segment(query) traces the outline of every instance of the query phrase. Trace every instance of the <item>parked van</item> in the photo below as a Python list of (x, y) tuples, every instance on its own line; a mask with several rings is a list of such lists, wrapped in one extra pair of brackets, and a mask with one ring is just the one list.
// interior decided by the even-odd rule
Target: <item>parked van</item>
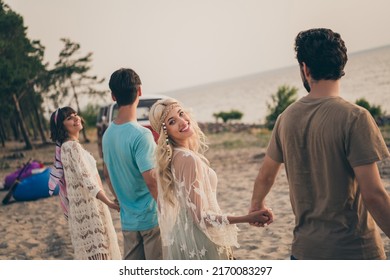
[[(118, 106), (116, 102), (111, 103), (100, 107), (100, 110), (97, 117), (97, 138), (99, 154), (102, 159), (102, 138), (105, 131), (118, 114)], [(151, 130), (153, 134), (154, 139), (156, 142), (159, 136), (158, 133), (154, 132), (150, 125), (149, 118), (149, 112), (152, 105), (158, 100), (167, 98), (167, 96), (161, 95), (142, 95), (140, 98), (139, 103), (137, 107), (137, 119), (138, 123)]]

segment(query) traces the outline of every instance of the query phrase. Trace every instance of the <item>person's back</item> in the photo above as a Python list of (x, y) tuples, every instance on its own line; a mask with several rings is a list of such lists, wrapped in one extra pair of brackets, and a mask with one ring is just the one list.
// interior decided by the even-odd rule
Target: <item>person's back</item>
[(158, 225), (156, 196), (157, 198), (157, 185), (153, 175), (154, 163), (153, 155), (156, 146), (151, 131), (137, 123), (136, 110), (141, 94), (141, 82), (138, 75), (131, 69), (122, 69), (114, 72), (111, 76), (109, 84), (113, 100), (117, 102), (119, 108), (117, 116), (104, 133), (102, 142), (104, 163), (107, 171), (109, 185), (119, 202), (120, 208), (121, 225), (124, 238), (124, 259), (162, 259), (160, 231)]
[(255, 182), (250, 211), (266, 209), (265, 198), (274, 183), (279, 168), (284, 162), (290, 189), (290, 198), (295, 217), (294, 238), (292, 244), (292, 259), (386, 259), (380, 235), (375, 223), (390, 237), (390, 198), (382, 184), (376, 162), (389, 156), (389, 151), (374, 120), (367, 110), (340, 98), (340, 80), (344, 73), (344, 67), (347, 61), (347, 50), (339, 34), (324, 28), (300, 32), (296, 37), (295, 49), (300, 68), (302, 81), (309, 94), (287, 108), (277, 119), (264, 161)]
[[(276, 160), (284, 162), (290, 186), (291, 202), (296, 218), (295, 236), (292, 249), (293, 255), (299, 259), (385, 259), (381, 237), (372, 218), (365, 210), (352, 167), (378, 160), (386, 156), (385, 151), (381, 150), (380, 131), (372, 135), (364, 133), (370, 131), (376, 127), (373, 119), (366, 110), (348, 102), (339, 97), (334, 97), (315, 99), (304, 97), (288, 108), (282, 113), (275, 129), (282, 154), (278, 154), (276, 147), (271, 144), (267, 153)], [(373, 142), (373, 146), (364, 144)]]
[(152, 157), (149, 161), (144, 155), (148, 155), (153, 154), (155, 145), (149, 129), (143, 127), (134, 121), (122, 124), (118, 124), (112, 123), (107, 129), (103, 136), (103, 151), (104, 161), (107, 167), (112, 185), (120, 203), (120, 210), (122, 230), (146, 230), (158, 225), (157, 220), (156, 203), (149, 191), (142, 175), (143, 172), (151, 169), (151, 165)]

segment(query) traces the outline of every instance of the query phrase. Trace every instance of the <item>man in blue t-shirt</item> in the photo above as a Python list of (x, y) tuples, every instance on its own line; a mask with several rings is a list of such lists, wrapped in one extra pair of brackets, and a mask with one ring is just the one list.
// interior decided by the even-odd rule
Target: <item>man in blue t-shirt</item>
[(153, 175), (155, 143), (151, 131), (137, 123), (136, 109), (139, 102), (139, 98), (142, 94), (140, 77), (131, 69), (122, 69), (114, 72), (111, 76), (109, 84), (113, 100), (117, 102), (119, 109), (118, 115), (105, 132), (102, 140), (104, 164), (109, 186), (120, 204), (120, 214), (122, 231), (124, 239), (124, 250), (123, 258), (128, 260), (161, 259), (162, 255), (160, 232), (158, 225), (157, 210), (157, 184)]

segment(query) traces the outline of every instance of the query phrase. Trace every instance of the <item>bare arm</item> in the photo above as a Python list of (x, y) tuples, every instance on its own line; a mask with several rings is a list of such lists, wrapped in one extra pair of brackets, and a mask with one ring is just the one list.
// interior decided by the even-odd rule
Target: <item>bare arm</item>
[(248, 223), (252, 223), (261, 226), (268, 225), (271, 220), (270, 218), (272, 214), (267, 210), (255, 210), (246, 215), (238, 216), (230, 216), (214, 214), (214, 213), (210, 214), (206, 212), (202, 213), (203, 205), (202, 207), (203, 202), (200, 193), (194, 190), (200, 188), (196, 186), (199, 184), (195, 182), (190, 191), (189, 201), (194, 207), (191, 212), (195, 221), (199, 223), (202, 219), (207, 226), (215, 226), (215, 223), (220, 224), (226, 223), (226, 218), (229, 224)]
[(266, 208), (265, 203), (265, 197), (269, 192), (274, 183), (279, 170), (281, 165), (281, 163), (275, 161), (266, 155), (263, 163), (259, 170), (257, 177), (255, 181), (253, 191), (249, 213), (258, 210), (269, 210), (270, 216), (270, 221), (266, 224), (272, 223), (273, 219), (272, 211)]
[(154, 169), (152, 169), (142, 173), (142, 175), (151, 194), (156, 201), (157, 201), (157, 182), (154, 173)]
[(115, 210), (119, 211), (120, 209), (119, 205), (108, 198), (104, 191), (102, 190), (101, 190), (97, 193), (96, 198), (97, 198), (107, 205), (109, 207)]
[[(258, 226), (263, 226), (272, 223), (273, 219), (273, 215), (271, 210), (265, 207), (264, 202), (265, 197), (271, 188), (275, 180), (277, 174), (280, 168), (281, 164), (271, 159), (270, 157), (266, 156), (263, 164), (256, 179), (253, 193), (251, 206), (249, 214), (241, 216), (226, 216), (230, 224), (245, 223), (249, 223)], [(201, 216), (200, 212), (202, 201), (199, 195), (194, 191), (196, 183), (192, 187), (189, 197), (191, 201), (194, 205), (197, 205), (196, 220), (200, 220)], [(222, 223), (222, 216), (215, 216), (212, 221)], [(205, 221), (207, 225), (213, 224), (206, 218)]]
[(270, 223), (270, 217), (272, 214), (267, 210), (256, 210), (258, 211), (253, 211), (246, 215), (240, 216), (228, 216), (227, 218), (230, 224), (245, 223), (256, 223), (261, 226), (265, 225)]
[(104, 203), (109, 207), (115, 210), (120, 211), (119, 203), (117, 201), (113, 201), (108, 197), (103, 189), (103, 187), (101, 179), (99, 175), (97, 175), (97, 179), (100, 185), (101, 190), (97, 193), (96, 198), (100, 200)]
[(390, 238), (390, 199), (389, 195), (385, 189), (381, 180), (379, 172), (376, 163), (360, 166), (354, 168), (355, 175), (359, 185), (361, 192), (362, 197), (366, 207), (378, 225), (386, 235)]

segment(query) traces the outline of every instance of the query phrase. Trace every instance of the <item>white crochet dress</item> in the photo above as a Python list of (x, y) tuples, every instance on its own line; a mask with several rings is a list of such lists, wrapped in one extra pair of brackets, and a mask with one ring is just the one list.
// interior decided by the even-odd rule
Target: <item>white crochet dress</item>
[(114, 226), (108, 206), (96, 198), (97, 193), (101, 190), (101, 182), (96, 165), (96, 162), (92, 155), (88, 152), (76, 141), (67, 141), (62, 144), (61, 149), (61, 158), (63, 165), (69, 203), (69, 215), (68, 222), (71, 236), (71, 240), (74, 248), (75, 259), (121, 259), (121, 255)]
[(159, 205), (159, 223), (163, 245), (164, 259), (205, 260), (218, 260), (229, 259), (233, 258), (231, 246), (239, 247), (237, 240), (237, 234), (238, 228), (227, 220), (228, 213), (222, 213), (217, 201), (217, 177), (215, 172), (197, 155), (191, 151), (183, 148), (175, 148), (171, 164), (172, 170), (174, 177), (174, 184), (173, 197), (174, 205), (164, 200), (162, 193), (161, 185), (159, 185), (158, 199)]

